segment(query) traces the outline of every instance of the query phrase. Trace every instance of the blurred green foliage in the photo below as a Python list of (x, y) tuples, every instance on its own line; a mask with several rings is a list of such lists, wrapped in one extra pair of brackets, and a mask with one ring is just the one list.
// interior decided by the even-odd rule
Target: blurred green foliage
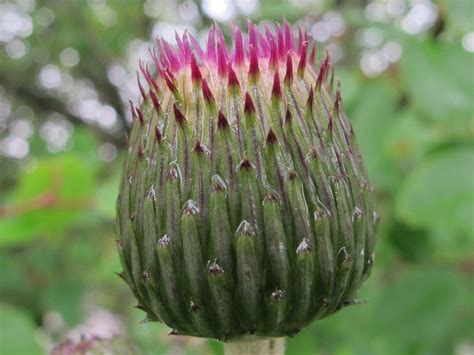
[[(46, 353), (58, 342), (81, 331), (80, 324), (90, 325), (98, 308), (120, 316), (115, 322), (95, 320), (105, 328), (118, 325), (143, 354), (223, 354), (221, 343), (166, 335), (170, 330), (158, 323), (141, 324), (142, 312), (133, 308), (134, 301), (129, 290), (114, 274), (120, 267), (114, 244), (114, 212), (127, 123), (126, 100), (137, 93), (124, 90), (127, 85), (134, 86), (133, 40), (149, 41), (151, 33), (160, 34), (173, 24), (204, 31), (212, 21), (205, 2), (92, 0), (82, 1), (0, 1), (0, 353), (7, 355), (30, 355)], [(345, 109), (354, 125), (377, 196), (381, 218), (376, 264), (373, 275), (358, 295), (366, 301), (310, 326), (287, 343), (287, 354), (362, 354), (472, 354), (474, 350), (474, 250), (474, 75), (473, 40), (474, 6), (471, 0), (405, 1), (359, 1), (261, 0), (249, 15), (254, 21), (287, 19), (310, 28), (323, 22), (328, 12), (344, 20), (345, 31), (324, 43), (337, 54), (336, 72), (341, 81)], [(116, 121), (107, 127), (74, 108), (74, 102), (85, 108), (90, 97), (114, 109)], [(399, 45), (401, 57), (385, 63), (383, 69), (376, 72), (366, 67), (368, 55), (381, 52), (387, 42)], [(30, 33), (7, 37), (5, 14), (14, 10), (28, 17), (32, 26)], [(43, 86), (40, 73), (48, 64), (60, 69), (62, 80), (77, 83), (71, 88)], [(435, 17), (422, 28), (411, 28), (407, 19), (418, 3), (434, 11)], [(245, 24), (245, 8), (254, 1), (224, 1), (233, 5), (236, 23)], [(57, 145), (45, 127), (51, 122), (68, 135), (64, 144)], [(129, 72), (125, 84), (111, 80), (114, 64)], [(24, 146), (12, 144), (15, 133), (27, 142), (28, 154), (15, 156)], [(399, 3), (400, 14), (384, 18), (378, 9), (387, 9)], [(77, 51), (79, 62), (68, 64), (65, 47)], [(182, 14), (186, 6), (199, 10), (194, 20)], [(32, 131), (27, 135), (18, 129), (20, 120)], [(81, 98), (85, 87), (93, 96)]]

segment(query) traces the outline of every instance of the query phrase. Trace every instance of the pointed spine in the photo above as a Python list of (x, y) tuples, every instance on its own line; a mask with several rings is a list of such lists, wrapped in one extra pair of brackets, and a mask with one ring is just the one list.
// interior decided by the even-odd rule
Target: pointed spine
[(189, 323), (185, 314), (186, 314), (182, 306), (183, 305), (180, 286), (179, 285), (179, 277), (176, 271), (173, 255), (177, 255), (170, 250), (172, 249), (170, 239), (165, 233), (157, 242), (156, 250), (160, 273), (160, 288), (164, 302), (165, 302), (170, 312), (173, 316), (173, 321), (170, 325), (173, 327), (178, 328), (189, 329)]
[(202, 76), (194, 54), (192, 54), (191, 57), (190, 65), (191, 67), (191, 78), (194, 85), (196, 85), (201, 84), (202, 80)]
[(238, 28), (237, 26), (233, 28), (234, 47), (235, 45), (234, 54), (234, 63), (237, 68), (240, 68), (245, 62), (245, 54), (243, 44), (242, 33), (239, 27)]
[(283, 216), (281, 206), (275, 192), (269, 190), (263, 202), (263, 215), (265, 228), (264, 232), (267, 255), (270, 266), (270, 282), (278, 288), (282, 290), (290, 290), (289, 286), (290, 284), (291, 259), (289, 255), (287, 247), (288, 243), (282, 220)]
[[(237, 148), (234, 135), (224, 114), (219, 110), (217, 123), (216, 156), (217, 172), (227, 183), (227, 194), (229, 206), (238, 206), (238, 195), (239, 193), (236, 178), (236, 172), (235, 170), (237, 157), (235, 155)], [(237, 213), (236, 208), (230, 208), (229, 211), (231, 225), (235, 225), (238, 223), (237, 218)]]
[(240, 86), (239, 81), (235, 72), (231, 64), (229, 64), (228, 69), (228, 85), (231, 95), (235, 95), (240, 94)]
[(291, 318), (299, 325), (307, 323), (309, 316), (311, 313), (311, 308), (314, 302), (313, 298), (314, 294), (313, 290), (316, 282), (315, 273), (315, 262), (316, 264), (314, 246), (308, 238), (303, 238), (296, 250), (296, 286), (297, 288), (295, 298), (295, 307)]
[[(172, 162), (169, 166), (166, 175), (165, 181), (164, 196), (165, 200), (164, 204), (165, 212), (165, 232), (167, 236), (167, 241), (170, 247), (172, 255), (179, 255), (181, 251), (180, 224), (180, 211), (181, 207), (179, 203), (181, 196), (181, 174), (177, 162)], [(174, 261), (179, 265), (179, 259)]]
[(320, 301), (315, 318), (320, 318), (324, 315), (333, 296), (333, 292), (335, 285), (335, 250), (331, 238), (331, 234), (329, 216), (324, 207), (320, 207), (318, 206), (315, 211), (314, 214), (313, 226), (316, 244), (317, 286), (316, 300)]
[(244, 219), (237, 228), (235, 240), (236, 267), (237, 281), (237, 292), (240, 303), (240, 309), (239, 313), (242, 319), (241, 323), (244, 328), (250, 330), (255, 329), (259, 326), (260, 312), (260, 292), (262, 280), (261, 270), (256, 251), (255, 241), (256, 235), (250, 223)]
[(292, 84), (293, 80), (293, 63), (290, 52), (287, 54), (286, 61), (286, 72), (284, 80), (285, 84), (289, 86)]
[(178, 129), (178, 142), (177, 146), (178, 150), (178, 159), (182, 164), (182, 170), (183, 174), (182, 179), (182, 189), (183, 197), (185, 200), (188, 196), (191, 185), (191, 156), (192, 132), (186, 119), (184, 115), (180, 110), (176, 104), (173, 104), (173, 108), (174, 114)]
[(232, 236), (231, 227), (227, 204), (227, 187), (223, 179), (218, 175), (214, 175), (212, 178), (212, 183), (210, 197), (210, 210), (209, 221), (210, 225), (209, 246), (210, 258), (214, 259), (215, 258), (221, 267), (227, 270), (226, 277), (232, 279), (231, 271), (232, 269)]
[[(298, 129), (293, 121), (292, 115), (289, 107), (286, 108), (284, 133), (286, 138), (287, 145), (289, 149), (289, 153), (292, 159), (295, 168), (301, 178), (305, 183), (305, 192), (309, 192), (308, 175), (308, 170), (306, 158), (305, 154), (304, 154), (302, 145), (306, 142), (301, 137), (302, 135), (297, 131)], [(309, 197), (312, 193), (308, 195)]]
[(141, 83), (140, 78), (138, 71), (136, 73), (138, 86), (139, 88), (140, 93), (142, 97), (144, 103), (148, 102), (147, 101), (147, 96), (145, 92), (145, 90)]
[(243, 137), (245, 150), (246, 154), (250, 157), (252, 161), (255, 161), (257, 176), (258, 179), (261, 180), (263, 176), (263, 171), (259, 137), (258, 126), (256, 121), (255, 108), (252, 100), (249, 94), (247, 92), (245, 96), (244, 115), (244, 132)]
[(209, 335), (213, 333), (210, 327), (207, 314), (211, 310), (207, 310), (207, 284), (205, 276), (205, 265), (203, 257), (201, 241), (199, 235), (196, 218), (198, 217), (200, 211), (196, 203), (189, 199), (185, 204), (181, 218), (181, 231), (186, 278), (189, 292), (191, 306), (189, 310), (193, 319), (193, 322), (200, 335), (207, 334)]
[(191, 198), (196, 201), (200, 212), (197, 218), (199, 219), (198, 224), (202, 243), (203, 247), (207, 246), (207, 241), (209, 233), (208, 228), (209, 200), (209, 196), (208, 185), (211, 178), (208, 152), (207, 148), (202, 145), (198, 139), (195, 143), (191, 156), (192, 170), (192, 177), (193, 175), (191, 190)]
[(225, 50), (226, 52), (225, 44), (219, 39), (217, 42), (217, 60), (218, 74), (220, 78), (225, 78), (227, 74), (227, 64)]
[[(238, 168), (239, 188), (241, 211), (241, 216), (248, 221), (252, 225), (257, 237), (255, 243), (256, 252), (259, 256), (263, 254), (262, 225), (263, 218), (262, 217), (262, 210), (260, 193), (256, 179), (255, 166), (249, 161), (247, 157), (245, 157), (240, 163)], [(259, 258), (260, 262), (263, 259)]]
[(299, 77), (302, 79), (304, 77), (305, 67), (306, 69), (307, 50), (308, 42), (306, 41), (304, 41), (301, 46), (300, 53), (299, 55), (300, 59), (298, 66), (297, 72)]
[(250, 60), (248, 76), (249, 76), (249, 82), (255, 84), (257, 81), (259, 77), (260, 73), (258, 59), (257, 53), (257, 49), (253, 46), (251, 46), (250, 49)]
[(272, 100), (274, 100), (281, 99), (282, 95), (281, 84), (280, 85), (279, 73), (277, 69), (276, 69), (274, 73), (271, 96), (272, 94)]

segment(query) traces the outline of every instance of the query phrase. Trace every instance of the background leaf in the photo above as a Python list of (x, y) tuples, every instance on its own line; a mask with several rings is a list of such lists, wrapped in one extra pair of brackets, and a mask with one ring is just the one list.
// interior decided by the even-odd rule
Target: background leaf
[(473, 67), (473, 57), (458, 44), (441, 43), (428, 40), (424, 41), (408, 40), (405, 44), (406, 48), (401, 62), (401, 73), (404, 86), (413, 101), (414, 107), (423, 119), (433, 120), (443, 128), (452, 133), (462, 135), (470, 131), (469, 125), (473, 118), (474, 107), (472, 98), (474, 93), (472, 73)]
[(7, 355), (37, 355), (44, 354), (39, 342), (39, 335), (36, 327), (26, 314), (20, 310), (6, 304), (0, 303), (0, 353)]
[(52, 158), (44, 159), (21, 177), (17, 187), (6, 199), (5, 214), (0, 220), (0, 244), (15, 244), (27, 242), (33, 238), (58, 238), (64, 230), (69, 227), (80, 214), (81, 210), (90, 208), (92, 203), (91, 196), (93, 189), (93, 172), (84, 161), (73, 155), (65, 155)]
[(422, 164), (408, 177), (399, 193), (396, 203), (396, 212), (400, 218), (410, 225), (432, 229), (440, 228), (451, 236), (469, 236), (472, 243), (474, 235), (474, 181), (473, 177), (474, 169), (474, 149), (468, 148), (456, 148), (437, 154)]

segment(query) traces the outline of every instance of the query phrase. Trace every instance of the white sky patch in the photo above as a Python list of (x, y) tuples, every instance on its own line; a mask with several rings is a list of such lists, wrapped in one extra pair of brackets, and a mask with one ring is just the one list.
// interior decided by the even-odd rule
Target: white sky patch
[(72, 134), (73, 128), (72, 124), (61, 117), (63, 116), (59, 114), (51, 114), (51, 119), (46, 122), (40, 127), (39, 132), (42, 139), (47, 143), (47, 147), (48, 151), (54, 153), (65, 149), (68, 141)]
[(343, 49), (339, 44), (335, 43), (329, 43), (327, 47), (329, 53), (330, 59), (331, 57), (331, 62), (336, 63), (342, 59), (344, 55), (344, 53)]
[(33, 25), (31, 17), (27, 14), (23, 12), (20, 8), (15, 5), (11, 3), (0, 3), (0, 42), (9, 42), (16, 37), (26, 38), (31, 35), (33, 29)]
[(33, 134), (33, 126), (31, 122), (27, 120), (22, 119), (18, 119), (18, 120), (13, 121), (10, 126), (10, 133), (20, 138), (26, 139), (30, 138)]
[(96, 99), (95, 98), (91, 98), (82, 101), (79, 107), (79, 114), (83, 120), (90, 123), (94, 123), (95, 122), (97, 117), (97, 113), (101, 107), (101, 103)]
[(29, 144), (26, 139), (18, 137), (14, 135), (11, 135), (0, 141), (0, 150), (4, 156), (17, 159), (23, 159), (28, 155), (29, 151)]
[(112, 106), (108, 105), (103, 105), (97, 112), (96, 120), (97, 120), (98, 125), (104, 128), (109, 129), (113, 128), (117, 123), (117, 114), (115, 110)]
[(36, 6), (36, 0), (16, 0), (16, 2), (20, 9), (25, 12), (30, 12), (34, 10)]
[(463, 36), (463, 37), (461, 42), (464, 49), (469, 52), (474, 52), (474, 32), (470, 32)]
[(13, 59), (19, 59), (25, 56), (27, 50), (25, 45), (22, 40), (16, 39), (15, 39), (9, 42), (8, 42), (5, 48), (8, 56)]
[(116, 146), (110, 143), (104, 143), (98, 148), (97, 152), (99, 159), (108, 162), (114, 161), (117, 156), (117, 150)]
[(323, 18), (328, 25), (331, 33), (331, 36), (336, 37), (338, 37), (344, 34), (346, 26), (344, 20), (340, 14), (336, 12), (331, 11), (326, 13)]
[(412, 7), (401, 21), (401, 28), (406, 32), (410, 34), (416, 34), (425, 31), (431, 27), (437, 18), (437, 7), (432, 3), (428, 1), (420, 1)]
[(38, 81), (41, 86), (46, 89), (54, 89), (60, 86), (62, 81), (61, 73), (58, 67), (50, 64), (43, 67), (40, 71), (38, 75)]
[(258, 8), (259, 4), (259, 0), (236, 0), (236, 3), (237, 7), (242, 14), (246, 15), (250, 15), (254, 13)]
[(389, 63), (384, 56), (380, 51), (369, 51), (362, 56), (360, 63), (361, 68), (364, 73), (369, 77), (374, 77), (378, 75), (388, 68)]
[(235, 16), (235, 3), (231, 0), (203, 0), (201, 5), (204, 12), (210, 17), (218, 21), (223, 22), (227, 21), (231, 19)]
[(198, 7), (195, 2), (191, 1), (187, 1), (179, 5), (178, 11), (181, 18), (184, 22), (191, 24), (196, 24), (200, 19), (200, 15)]
[(321, 42), (325, 42), (329, 40), (331, 36), (331, 32), (330, 27), (328, 23), (324, 21), (317, 21), (311, 28), (311, 33), (316, 41)]
[(403, 48), (400, 44), (396, 42), (391, 41), (386, 43), (385, 43), (383, 47), (382, 48), (382, 52), (384, 56), (389, 62), (394, 63), (398, 61), (401, 57), (402, 56)]
[(72, 67), (78, 64), (80, 60), (80, 56), (78, 51), (72, 47), (68, 47), (68, 48), (63, 49), (60, 54), (60, 58), (61, 64), (65, 67)]
[[(159, 22), (154, 25), (151, 34), (151, 39), (154, 40), (159, 36), (174, 46), (176, 44), (175, 33), (177, 33), (181, 37), (186, 29), (188, 32), (193, 33), (193, 29), (187, 27), (183, 25), (175, 25), (170, 23), (164, 22)], [(130, 44), (131, 46), (136, 41), (131, 41)], [(146, 51), (149, 51), (147, 46)], [(146, 57), (148, 57), (148, 52), (147, 53)], [(147, 45), (150, 46), (151, 44)], [(149, 43), (151, 42), (146, 42)]]
[(37, 24), (44, 27), (48, 27), (53, 24), (53, 23), (55, 19), (55, 13), (50, 9), (46, 7), (41, 7), (43, 8), (38, 9), (35, 14), (35, 20)]
[(109, 80), (113, 85), (117, 86), (121, 86), (127, 79), (128, 75), (126, 70), (122, 65), (118, 64), (113, 64), (108, 68), (107, 72), (107, 76)]
[(363, 45), (361, 46), (373, 48), (380, 46), (384, 42), (384, 37), (383, 32), (379, 29), (374, 27), (370, 27), (362, 31), (358, 37), (359, 42)]

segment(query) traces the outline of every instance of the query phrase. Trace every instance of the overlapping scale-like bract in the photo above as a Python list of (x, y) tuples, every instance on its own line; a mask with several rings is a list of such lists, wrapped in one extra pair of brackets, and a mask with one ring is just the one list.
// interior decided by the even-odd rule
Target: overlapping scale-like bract
[(161, 321), (174, 329), (174, 333), (228, 340), (242, 335), (273, 336), (293, 335), (314, 320), (325, 317), (347, 305), (357, 302), (355, 293), (370, 272), (373, 262), (377, 215), (374, 210), (373, 195), (351, 125), (344, 112), (339, 88), (334, 89), (334, 74), (327, 54), (319, 64), (315, 64), (316, 46), (301, 29), (296, 39), (289, 24), (274, 27), (249, 24), (247, 36), (237, 27), (232, 28), (233, 49), (229, 52), (218, 26), (211, 26), (206, 48), (202, 49), (189, 33), (176, 37), (177, 48), (158, 38), (155, 51), (151, 51), (151, 66), (142, 64), (139, 80), (142, 104), (131, 104), (133, 120), (129, 141), (129, 148), (117, 205), (117, 243), (123, 267), (121, 275), (130, 286), (148, 320)]

